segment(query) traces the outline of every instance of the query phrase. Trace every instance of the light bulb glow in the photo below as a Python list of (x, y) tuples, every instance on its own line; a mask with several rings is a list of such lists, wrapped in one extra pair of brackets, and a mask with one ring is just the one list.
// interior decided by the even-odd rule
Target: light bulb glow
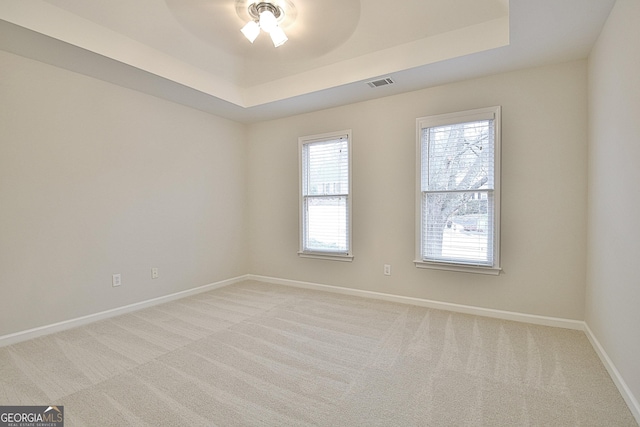
[(268, 10), (263, 10), (265, 11), (260, 12), (260, 16), (259, 21), (261, 29), (266, 32), (269, 33), (278, 26), (277, 20), (272, 12)]

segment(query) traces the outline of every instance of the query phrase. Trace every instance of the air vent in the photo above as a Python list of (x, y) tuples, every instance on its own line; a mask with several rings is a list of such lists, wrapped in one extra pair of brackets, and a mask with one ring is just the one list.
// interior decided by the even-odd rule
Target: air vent
[(388, 85), (395, 83), (394, 82), (391, 77), (387, 77), (385, 78), (368, 82), (367, 83), (370, 87), (375, 88)]

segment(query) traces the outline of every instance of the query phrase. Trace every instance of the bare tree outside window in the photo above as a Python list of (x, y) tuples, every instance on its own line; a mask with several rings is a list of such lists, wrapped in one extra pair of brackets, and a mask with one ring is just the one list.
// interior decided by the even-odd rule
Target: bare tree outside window
[(421, 189), (421, 241), (420, 254), (422, 260), (490, 266), (494, 266), (495, 210), (495, 122), (492, 118), (421, 127), (419, 132), (421, 163), (420, 173)]

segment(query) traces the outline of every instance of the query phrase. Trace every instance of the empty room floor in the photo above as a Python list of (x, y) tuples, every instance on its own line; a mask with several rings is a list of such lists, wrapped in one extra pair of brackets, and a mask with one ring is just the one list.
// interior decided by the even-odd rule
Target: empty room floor
[(487, 318), (383, 301), (250, 281), (244, 282), (43, 337), (0, 348), (0, 405), (63, 405), (67, 426), (166, 426), (189, 425), (250, 426), (440, 426), (485, 425), (489, 426), (552, 425), (637, 426), (634, 418), (583, 332)]

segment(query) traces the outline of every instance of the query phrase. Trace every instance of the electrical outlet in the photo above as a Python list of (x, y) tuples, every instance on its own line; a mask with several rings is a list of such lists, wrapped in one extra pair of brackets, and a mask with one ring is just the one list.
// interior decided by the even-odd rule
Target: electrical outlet
[(115, 287), (120, 286), (121, 284), (121, 274), (113, 274), (112, 277), (112, 286)]
[(151, 271), (151, 278), (153, 279), (157, 279), (159, 276), (159, 272), (158, 268), (152, 268)]
[(384, 275), (390, 276), (391, 274), (391, 265), (387, 264), (385, 264), (384, 267)]

